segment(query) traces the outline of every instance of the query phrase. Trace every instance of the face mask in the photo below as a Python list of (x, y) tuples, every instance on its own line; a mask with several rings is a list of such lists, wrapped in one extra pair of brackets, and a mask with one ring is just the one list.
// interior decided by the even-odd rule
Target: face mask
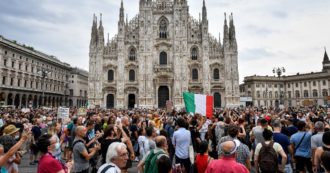
[(17, 135), (15, 136), (15, 140), (17, 140), (21, 137), (18, 135)]
[(60, 148), (60, 143), (58, 141), (55, 145), (55, 150), (59, 150)]

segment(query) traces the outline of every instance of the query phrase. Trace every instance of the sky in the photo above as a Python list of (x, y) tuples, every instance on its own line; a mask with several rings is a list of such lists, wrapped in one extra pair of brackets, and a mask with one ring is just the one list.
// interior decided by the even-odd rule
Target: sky
[[(224, 13), (233, 13), (238, 47), (238, 63), (240, 80), (241, 84), (245, 76), (258, 75), (274, 75), (271, 70), (275, 67), (283, 67), (287, 70), (283, 75), (293, 75), (297, 73), (305, 73), (321, 71), (325, 47), (330, 50), (330, 1), (325, 0), (211, 0), (205, 0), (207, 9), (209, 24), (209, 32), (218, 39), (219, 32), (223, 36), (223, 29)], [(103, 24), (106, 38), (108, 32), (111, 38), (116, 34), (119, 15), (120, 0), (0, 0), (0, 34), (6, 38), (32, 47), (47, 54), (56, 56), (60, 60), (68, 63), (72, 66), (88, 70), (89, 55), (89, 45), (93, 15), (102, 13)], [(125, 12), (130, 20), (138, 13), (139, 0), (123, 0)], [(197, 19), (202, 10), (202, 0), (188, 0), (190, 14)]]

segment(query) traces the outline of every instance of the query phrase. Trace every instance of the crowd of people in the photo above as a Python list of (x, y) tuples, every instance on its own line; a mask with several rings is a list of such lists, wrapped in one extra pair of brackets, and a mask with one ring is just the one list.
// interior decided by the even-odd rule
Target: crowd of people
[(203, 115), (187, 113), (184, 109), (179, 110), (151, 109), (88, 109), (82, 115), (76, 108), (71, 108), (68, 118), (58, 118), (57, 109), (34, 109), (26, 110), (6, 108), (0, 109), (0, 173), (19, 173), (21, 160), (24, 155), (29, 155), (29, 165), (37, 165), (37, 173), (113, 173), (128, 172), (129, 168), (136, 167), (136, 171), (142, 173), (242, 173), (249, 172), (264, 173), (283, 172), (287, 173), (298, 172), (320, 173), (325, 172), (330, 172), (330, 114), (326, 108), (314, 106), (313, 107), (285, 108), (281, 110), (270, 107), (264, 108), (251, 107), (230, 109), (214, 109), (212, 118)]

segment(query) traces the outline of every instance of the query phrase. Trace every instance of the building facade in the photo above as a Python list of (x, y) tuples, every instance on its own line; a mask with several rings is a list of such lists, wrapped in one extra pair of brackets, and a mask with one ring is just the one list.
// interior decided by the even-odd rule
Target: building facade
[(32, 47), (27, 46), (16, 43), (16, 41), (12, 41), (0, 36), (0, 77), (1, 81), (0, 86), (0, 105), (14, 105), (19, 108), (27, 107), (52, 106), (68, 105), (68, 99), (69, 95), (68, 88), (68, 78), (71, 68), (69, 64), (62, 62), (55, 57), (48, 55), (36, 50)]
[(296, 75), (276, 77), (274, 76), (249, 76), (244, 78), (244, 83), (240, 87), (240, 92), (245, 94), (241, 94), (241, 97), (252, 97), (252, 101), (254, 106), (271, 106), (278, 107), (279, 105), (288, 106), (303, 106), (320, 105), (324, 105), (329, 104), (330, 78), (330, 62), (326, 51), (325, 51), (322, 64), (323, 64), (323, 69), (319, 72), (314, 72), (305, 74), (301, 74), (297, 73)]
[(76, 108), (84, 107), (87, 105), (88, 97), (87, 98), (88, 84), (88, 72), (82, 69), (76, 68), (72, 68), (69, 78), (69, 106), (72, 107), (78, 107)]
[(89, 58), (90, 56), (88, 96), (91, 105), (109, 108), (124, 108), (143, 107), (147, 108), (158, 107), (165, 107), (167, 100), (171, 100), (176, 107), (183, 107), (184, 105), (182, 93), (186, 91), (205, 94), (214, 96), (214, 107), (231, 107), (239, 105), (239, 81), (238, 77), (237, 46), (233, 16), (229, 15), (229, 25), (225, 16), (223, 32), (223, 42), (217, 39), (210, 34), (205, 1), (203, 3), (201, 19), (197, 20), (190, 16), (187, 0), (139, 0), (139, 13), (129, 21), (124, 19), (124, 6), (122, 1), (119, 12), (118, 33), (112, 39), (104, 40), (104, 30), (101, 17), (99, 25), (95, 16), (94, 17), (91, 34)]

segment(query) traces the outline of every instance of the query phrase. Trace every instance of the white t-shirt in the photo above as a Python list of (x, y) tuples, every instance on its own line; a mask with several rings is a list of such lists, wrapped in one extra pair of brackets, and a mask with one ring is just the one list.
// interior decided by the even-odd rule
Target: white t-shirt
[(111, 163), (106, 163), (101, 166), (98, 170), (97, 173), (101, 173), (102, 170), (109, 165), (113, 166), (109, 168), (105, 173), (121, 173), (121, 170), (114, 164), (110, 162)]
[[(273, 147), (277, 154), (279, 155), (279, 154), (283, 149), (281, 145), (279, 143), (275, 142), (274, 141)], [(257, 144), (255, 151), (255, 158), (257, 158), (262, 147), (262, 143), (258, 143), (260, 144)], [(268, 141), (264, 142), (268, 145), (270, 142), (271, 141)]]

